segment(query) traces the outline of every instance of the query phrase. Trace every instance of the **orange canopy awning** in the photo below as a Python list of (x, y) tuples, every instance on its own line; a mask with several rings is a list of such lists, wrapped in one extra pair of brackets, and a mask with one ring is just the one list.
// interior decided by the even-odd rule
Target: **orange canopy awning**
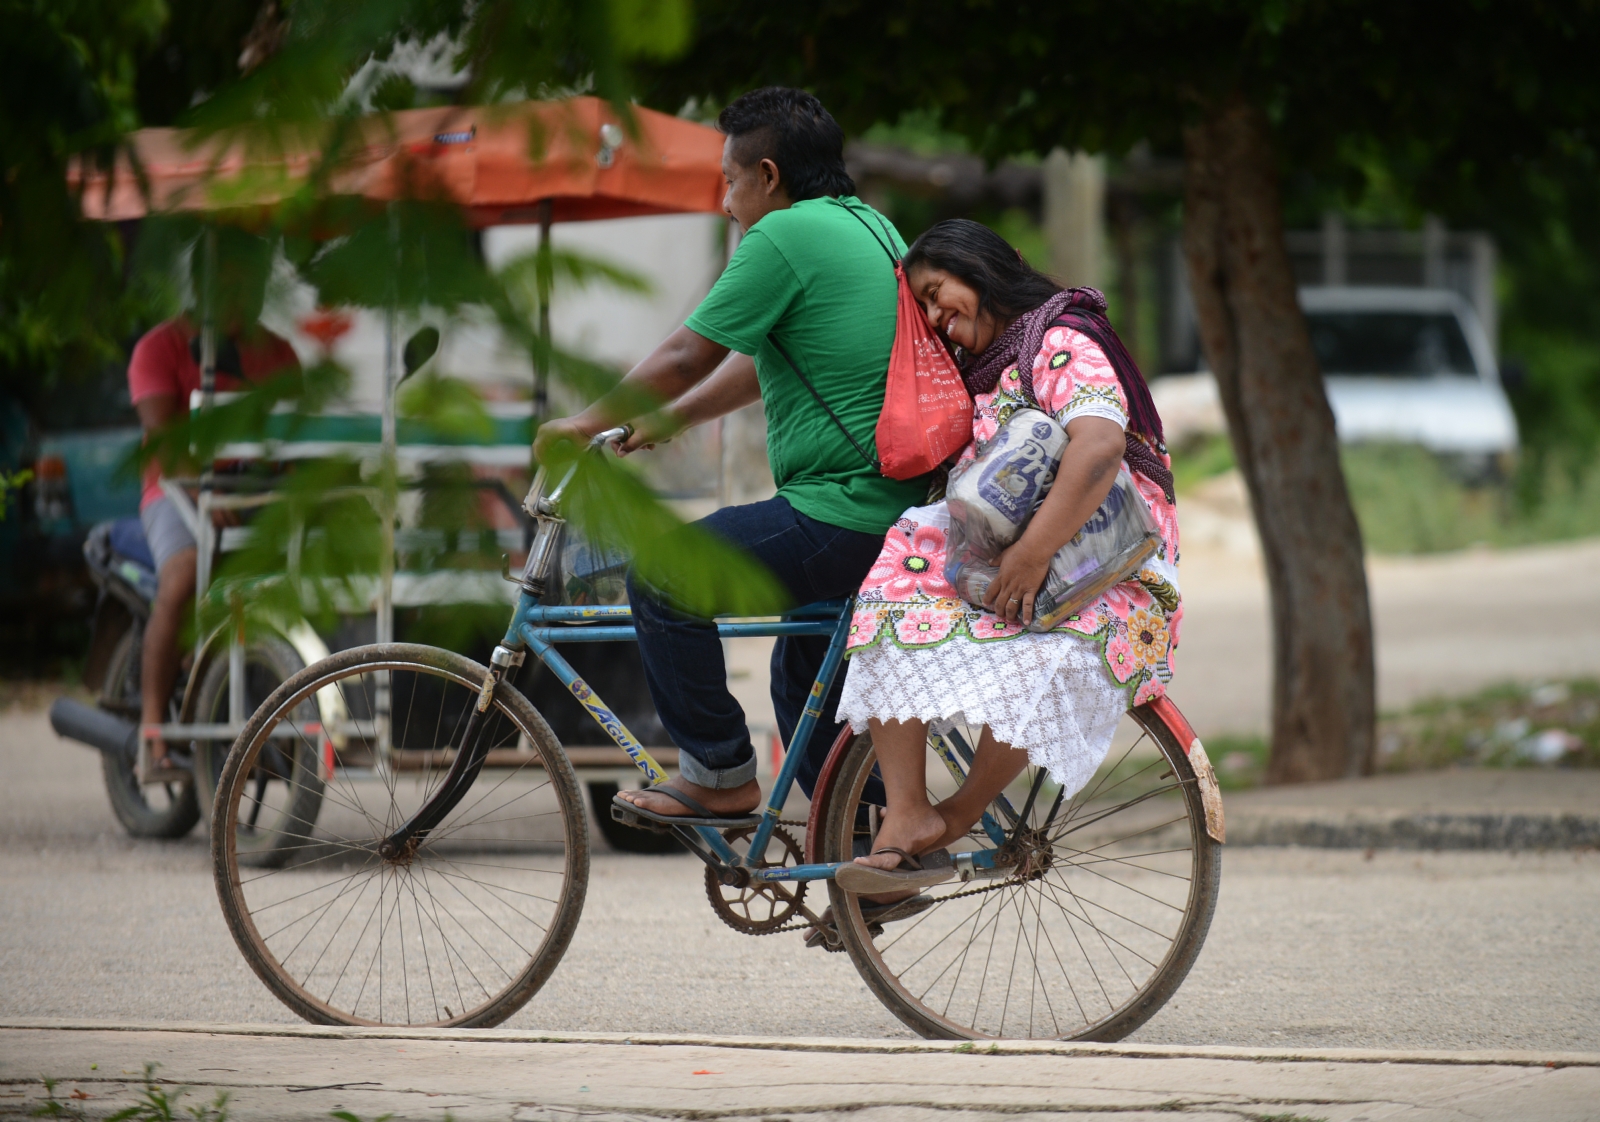
[[(720, 166), (723, 138), (715, 129), (635, 106), (635, 132), (628, 134), (607, 102), (588, 96), (559, 101), (476, 107), (453, 106), (403, 111), (361, 121), (355, 143), (346, 145), (330, 180), (330, 193), (384, 202), (402, 198), (444, 199), (462, 207), (475, 227), (540, 221), (543, 202), (549, 200), (553, 222), (674, 213), (720, 213), (724, 185)], [(270, 146), (248, 134), (203, 141), (180, 129), (145, 129), (131, 137), (150, 190), (146, 199), (124, 154), (108, 189), (105, 174), (93, 172), (82, 185), (85, 215), (97, 220), (129, 220), (160, 212), (250, 210), (271, 207), (302, 187), (320, 156), (319, 144), (308, 141), (301, 147)]]

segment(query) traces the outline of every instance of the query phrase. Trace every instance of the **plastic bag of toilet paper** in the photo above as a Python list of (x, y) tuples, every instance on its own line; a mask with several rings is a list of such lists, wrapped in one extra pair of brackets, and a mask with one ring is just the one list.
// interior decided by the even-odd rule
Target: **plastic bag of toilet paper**
[[(979, 607), (998, 571), (995, 563), (1003, 550), (1019, 538), (1053, 482), (1068, 439), (1063, 428), (1042, 411), (1018, 409), (976, 458), (952, 470), (946, 494), (950, 519), (945, 576), (965, 602)], [(1094, 600), (1108, 588), (1129, 578), (1160, 547), (1159, 531), (1129, 472), (1122, 469), (1103, 503), (1078, 532), (1053, 558), (1043, 586), (1036, 596), (1031, 631), (1046, 632)]]

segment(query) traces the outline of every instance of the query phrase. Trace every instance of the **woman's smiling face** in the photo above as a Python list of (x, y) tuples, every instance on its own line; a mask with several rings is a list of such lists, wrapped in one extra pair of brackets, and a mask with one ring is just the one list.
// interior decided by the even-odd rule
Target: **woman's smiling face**
[(917, 265), (909, 271), (907, 278), (913, 293), (920, 302), (931, 325), (950, 342), (973, 354), (980, 353), (994, 341), (999, 326), (991, 313), (979, 309), (980, 299), (975, 289), (949, 272), (929, 265)]

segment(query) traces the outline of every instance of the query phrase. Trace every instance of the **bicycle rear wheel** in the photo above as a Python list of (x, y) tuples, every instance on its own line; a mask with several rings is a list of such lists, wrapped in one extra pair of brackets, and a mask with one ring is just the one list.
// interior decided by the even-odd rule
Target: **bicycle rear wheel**
[[(1039, 769), (1028, 767), (1004, 794), (1013, 813), (1021, 813), (1034, 786), (1038, 787), (1020, 839), (1018, 864), (991, 877), (949, 882), (927, 891), (936, 902), (913, 918), (881, 927), (864, 922), (858, 898), (829, 883), (843, 944), (869, 987), (900, 1020), (925, 1037), (951, 1039), (1019, 1038), (1118, 1041), (1160, 1010), (1188, 973), (1205, 939), (1220, 886), (1220, 846), (1208, 836), (1198, 783), (1179, 739), (1148, 707), (1139, 707), (1125, 718), (1107, 760), (1083, 791), (1057, 802), (1058, 787)], [(840, 768), (824, 839), (824, 860), (842, 861), (861, 851), (871, 815), (857, 812), (876, 761), (870, 736), (860, 735)], [(930, 743), (928, 758), (929, 794), (935, 801), (952, 793), (958, 782)], [(996, 801), (988, 811), (1010, 839), (1019, 837), (1015, 823)], [(951, 852), (994, 847), (980, 826)], [(962, 744), (977, 744), (975, 728)]]
[[(569, 943), (583, 907), (589, 866), (588, 836), (577, 781), (564, 751), (538, 712), (509, 683), (498, 686), (483, 726), (489, 753), (487, 765), (460, 803), (415, 847), (390, 860), (378, 856), (379, 844), (418, 809), (444, 778), (487, 669), (463, 656), (423, 645), (387, 644), (340, 652), (292, 676), (260, 707), (236, 742), (220, 775), (211, 831), (214, 874), (224, 915), (244, 957), (269, 989), (300, 1016), (317, 1024), (483, 1026), (498, 1024), (522, 1006), (548, 979)], [(250, 778), (274, 740), (322, 762), (324, 786), (318, 821), (295, 823), (303, 836), (277, 849), (286, 860), (280, 868), (249, 869), (248, 835), (258, 787)], [(320, 692), (323, 710), (346, 714), (322, 737), (297, 719)], [(258, 816), (281, 832), (294, 807), (275, 804)], [(283, 798), (281, 783), (265, 788), (267, 799)]]

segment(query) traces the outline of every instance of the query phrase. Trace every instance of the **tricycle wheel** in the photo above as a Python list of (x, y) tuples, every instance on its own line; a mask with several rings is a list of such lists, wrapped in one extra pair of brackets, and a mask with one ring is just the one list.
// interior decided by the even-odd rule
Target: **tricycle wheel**
[[(136, 755), (108, 752), (102, 755), (103, 776), (112, 810), (130, 837), (172, 839), (187, 835), (201, 815), (193, 781), (189, 776), (174, 783), (141, 785), (136, 774)], [(115, 646), (107, 668), (104, 689), (99, 700), (100, 707), (124, 717), (131, 712), (136, 720), (140, 707), (139, 673), (143, 631), (136, 625), (126, 630)]]
[[(316, 822), (324, 794), (317, 745), (298, 738), (273, 740), (264, 748), (250, 780), (253, 795), (247, 830), (237, 839), (241, 863), (263, 867), (282, 862), (309, 835)], [(273, 634), (253, 640), (245, 649), (245, 713), (253, 713), (279, 685), (304, 668), (301, 658), (289, 642)], [(206, 666), (198, 691), (192, 717), (195, 723), (227, 723), (229, 718), (230, 662), (225, 651)], [(202, 739), (194, 743), (194, 768), (196, 791), (200, 806), (209, 812), (214, 804), (217, 785), (233, 741)], [(301, 723), (318, 721), (320, 716), (315, 697), (300, 704), (294, 718)], [(283, 788), (269, 795), (268, 786)], [(262, 821), (263, 812), (272, 820)]]

